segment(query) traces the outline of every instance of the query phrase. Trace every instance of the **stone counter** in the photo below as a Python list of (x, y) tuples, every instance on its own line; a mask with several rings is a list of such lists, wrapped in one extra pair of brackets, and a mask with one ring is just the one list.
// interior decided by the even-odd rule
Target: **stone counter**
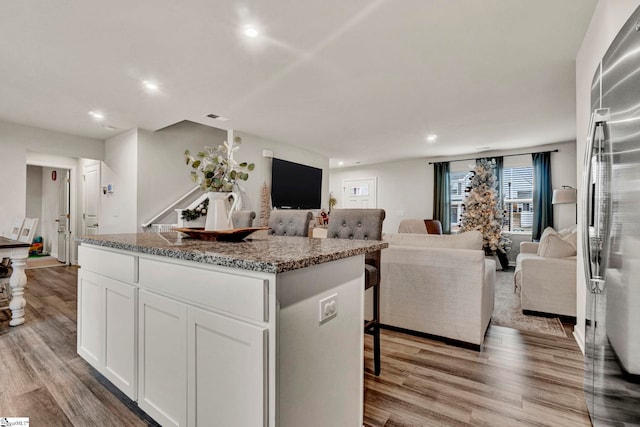
[(76, 238), (79, 242), (122, 250), (169, 257), (184, 260), (254, 271), (270, 273), (280, 273), (376, 251), (388, 247), (388, 243), (381, 241), (334, 239), (319, 239), (302, 237), (270, 236), (257, 233), (240, 242), (218, 242), (204, 241), (186, 237), (182, 233), (170, 232), (168, 233), (146, 233), (87, 236)]

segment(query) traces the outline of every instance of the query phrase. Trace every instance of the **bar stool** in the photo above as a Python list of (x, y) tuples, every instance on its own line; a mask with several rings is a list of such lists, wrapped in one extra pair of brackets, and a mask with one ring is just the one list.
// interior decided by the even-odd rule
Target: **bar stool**
[(282, 236), (301, 236), (308, 237), (308, 233), (310, 221), (313, 219), (313, 215), (311, 211), (295, 210), (274, 210), (270, 212), (269, 225), (270, 229), (267, 234)]
[[(335, 238), (369, 240), (382, 240), (382, 227), (386, 212), (382, 209), (333, 209), (330, 215), (326, 238)], [(377, 377), (381, 372), (380, 360), (380, 324), (379, 320), (380, 302), (380, 268), (381, 250), (365, 255), (365, 290), (373, 287), (373, 312), (372, 319), (365, 321), (364, 332), (373, 336), (374, 344), (374, 372)]]

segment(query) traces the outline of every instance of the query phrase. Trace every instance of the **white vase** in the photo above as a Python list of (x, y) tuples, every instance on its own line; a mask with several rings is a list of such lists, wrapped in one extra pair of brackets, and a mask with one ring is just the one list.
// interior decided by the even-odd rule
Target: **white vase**
[[(207, 194), (209, 201), (205, 226), (205, 231), (211, 231), (228, 230), (233, 228), (231, 215), (239, 199), (236, 193), (230, 192), (208, 192)], [(233, 197), (233, 202), (228, 201)]]

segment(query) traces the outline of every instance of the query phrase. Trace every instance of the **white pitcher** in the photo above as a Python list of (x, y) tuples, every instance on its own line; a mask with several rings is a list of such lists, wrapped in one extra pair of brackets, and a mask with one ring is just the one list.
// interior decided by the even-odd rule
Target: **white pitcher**
[[(236, 193), (230, 192), (208, 192), (207, 194), (209, 201), (205, 225), (205, 230), (210, 231), (227, 230), (233, 228), (232, 219), (232, 213), (234, 210), (239, 199)], [(228, 200), (233, 197), (233, 204)]]

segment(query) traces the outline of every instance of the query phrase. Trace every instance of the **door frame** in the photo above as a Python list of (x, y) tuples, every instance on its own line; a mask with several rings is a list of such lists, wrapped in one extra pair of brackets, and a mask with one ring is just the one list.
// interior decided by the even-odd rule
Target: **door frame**
[(97, 160), (83, 161), (81, 174), (82, 176), (82, 186), (81, 214), (82, 214), (79, 219), (80, 225), (80, 230), (83, 235), (87, 235), (86, 228), (86, 217), (85, 219), (87, 200), (87, 190), (86, 178), (85, 169), (92, 166), (96, 166), (97, 170), (97, 188), (95, 189), (97, 192), (97, 204), (96, 209), (98, 213), (98, 225), (96, 226), (99, 232), (100, 214), (100, 205), (101, 201), (100, 196), (100, 188), (102, 176), (102, 166), (101, 161)]
[(346, 204), (347, 199), (345, 194), (347, 190), (348, 183), (352, 182), (363, 181), (373, 181), (373, 188), (370, 192), (373, 196), (374, 206), (370, 206), (370, 208), (377, 208), (377, 177), (362, 177), (360, 178), (356, 178), (344, 179), (342, 183), (342, 197), (345, 201), (343, 207), (347, 207)]
[(27, 155), (25, 167), (29, 165), (69, 170), (70, 174), (70, 184), (69, 201), (70, 205), (69, 214), (69, 231), (70, 247), (68, 248), (69, 254), (68, 264), (77, 264), (77, 245), (73, 244), (77, 235), (78, 225), (77, 205), (78, 201), (78, 162), (77, 158), (27, 151)]

